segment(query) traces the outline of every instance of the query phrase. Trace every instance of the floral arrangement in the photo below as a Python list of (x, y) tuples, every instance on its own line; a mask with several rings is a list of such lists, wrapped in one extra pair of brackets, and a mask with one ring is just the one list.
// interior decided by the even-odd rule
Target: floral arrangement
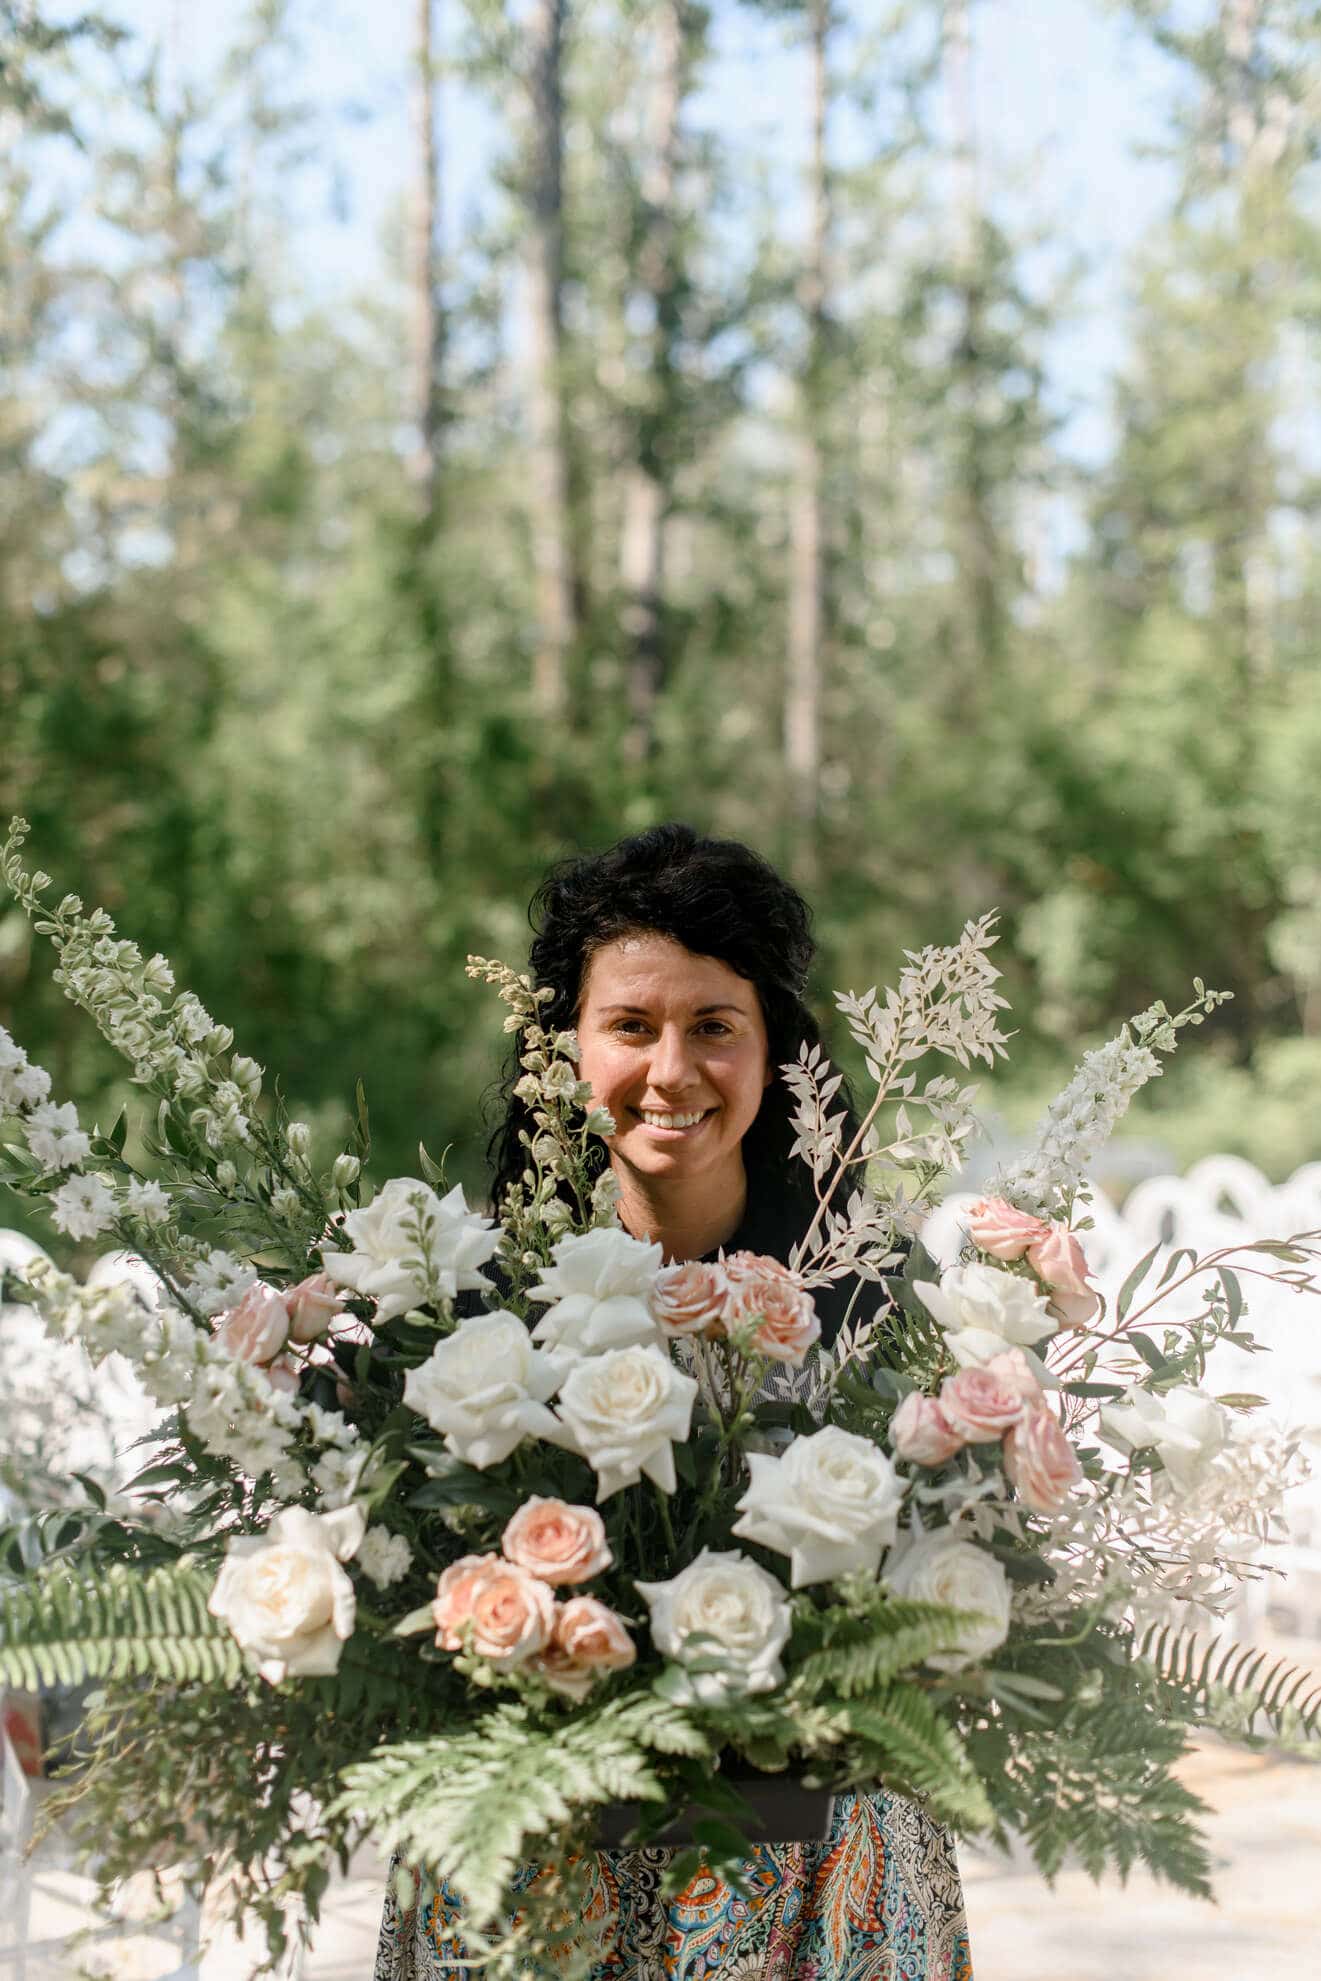
[[(834, 1789), (883, 1781), (965, 1833), (1022, 1834), (1048, 1875), (1071, 1849), (1093, 1873), (1139, 1860), (1191, 1891), (1209, 1889), (1195, 1801), (1173, 1772), (1194, 1728), (1314, 1734), (1321, 1697), (1305, 1674), (1211, 1647), (1194, 1627), (1223, 1610), (1302, 1466), (1296, 1449), (1254, 1414), (1261, 1399), (1206, 1391), (1207, 1355), (1221, 1339), (1248, 1346), (1242, 1280), (1256, 1272), (1313, 1293), (1321, 1233), (1201, 1259), (1146, 1255), (1109, 1312), (1087, 1272), (1085, 1168), (1136, 1090), (1221, 998), (1203, 987), (1177, 1016), (1156, 1005), (1083, 1060), (1030, 1152), (967, 1216), (963, 1257), (942, 1272), (922, 1248), (920, 1229), (974, 1129), (974, 1090), (947, 1071), (1004, 1054), (990, 916), (906, 960), (895, 989), (838, 999), (870, 1082), (859, 1122), (839, 1105), (841, 1079), (817, 1048), (784, 1068), (818, 1211), (792, 1255), (674, 1264), (620, 1227), (596, 1143), (614, 1127), (577, 1076), (575, 1037), (538, 1024), (544, 992), (502, 964), (470, 960), (504, 1003), (533, 1117), (524, 1176), (492, 1218), (472, 1208), (421, 1150), (422, 1176), (368, 1185), (365, 1101), (348, 1147), (323, 1167), (259, 1068), (155, 958), (21, 863), (26, 826), (15, 820), (2, 856), (6, 884), (57, 953), (57, 980), (127, 1058), (156, 1111), (132, 1159), (124, 1120), (89, 1130), (9, 1035), (0, 1031), (0, 1174), (75, 1241), (112, 1241), (148, 1264), (154, 1288), (84, 1283), (38, 1258), (3, 1288), (94, 1359), (123, 1354), (164, 1413), (143, 1470), (0, 1541), (0, 1683), (96, 1682), (83, 1758), (65, 1798), (109, 1875), (182, 1862), (199, 1881), (226, 1872), (234, 1913), (260, 1915), (278, 1954), (292, 1899), (312, 1918), (331, 1869), (367, 1833), (461, 1897), (465, 1946), (493, 1975), (572, 1971), (575, 1878), (602, 1808), (636, 1801), (644, 1841), (693, 1804), (702, 1812), (669, 1875), (685, 1879), (700, 1856), (728, 1872), (749, 1852), (737, 1770), (786, 1771)], [(815, 1296), (839, 1283), (853, 1294), (842, 1330), (825, 1348)], [(1155, 1332), (1163, 1299), (1195, 1282), (1201, 1311)]]

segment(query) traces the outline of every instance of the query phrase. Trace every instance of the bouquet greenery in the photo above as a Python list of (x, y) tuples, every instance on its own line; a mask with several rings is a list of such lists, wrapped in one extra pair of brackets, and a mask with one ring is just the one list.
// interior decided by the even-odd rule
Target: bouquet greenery
[[(968, 1212), (963, 1257), (942, 1271), (923, 1250), (920, 1231), (974, 1127), (974, 1090), (949, 1072), (1004, 1053), (990, 916), (906, 960), (895, 989), (838, 999), (867, 1071), (869, 1103), (855, 1121), (819, 1048), (784, 1068), (818, 1212), (789, 1259), (742, 1253), (675, 1265), (622, 1229), (594, 1141), (614, 1128), (578, 1076), (576, 1038), (538, 1023), (545, 992), (503, 965), (471, 959), (504, 1002), (532, 1118), (523, 1177), (490, 1217), (471, 1209), (420, 1147), (421, 1176), (367, 1185), (368, 1115), (361, 1092), (351, 1144), (324, 1169), (262, 1074), (168, 969), (24, 867), (18, 820), (2, 856), (6, 884), (57, 952), (57, 980), (127, 1058), (156, 1110), (130, 1161), (125, 1119), (89, 1132), (8, 1034), (0, 1032), (0, 1174), (75, 1241), (111, 1238), (150, 1268), (150, 1283), (84, 1284), (38, 1257), (4, 1287), (94, 1360), (123, 1354), (163, 1413), (143, 1469), (114, 1491), (85, 1479), (73, 1504), (10, 1529), (0, 1555), (0, 1684), (98, 1683), (64, 1801), (107, 1877), (166, 1863), (226, 1884), (235, 1917), (260, 1917), (278, 1954), (292, 1900), (311, 1919), (333, 1868), (367, 1835), (462, 1899), (464, 1946), (494, 1975), (573, 1970), (576, 1879), (603, 1808), (635, 1801), (641, 1841), (697, 1806), (672, 1882), (705, 1859), (731, 1876), (748, 1851), (740, 1765), (838, 1788), (884, 1782), (964, 1833), (1021, 1834), (1048, 1876), (1071, 1850), (1093, 1874), (1139, 1861), (1188, 1890), (1209, 1889), (1195, 1799), (1173, 1772), (1193, 1728), (1313, 1734), (1321, 1700), (1306, 1674), (1207, 1644), (1192, 1625), (1223, 1608), (1300, 1468), (1296, 1449), (1255, 1414), (1262, 1399), (1205, 1391), (1207, 1356), (1220, 1340), (1245, 1345), (1244, 1272), (1313, 1292), (1321, 1233), (1203, 1259), (1146, 1255), (1109, 1312), (1086, 1268), (1085, 1168), (1133, 1093), (1220, 999), (1205, 988), (1175, 1017), (1156, 1005), (1083, 1060), (1029, 1154)], [(814, 1295), (835, 1284), (853, 1290), (844, 1325), (824, 1347)], [(1163, 1300), (1198, 1285), (1198, 1309), (1155, 1330)]]

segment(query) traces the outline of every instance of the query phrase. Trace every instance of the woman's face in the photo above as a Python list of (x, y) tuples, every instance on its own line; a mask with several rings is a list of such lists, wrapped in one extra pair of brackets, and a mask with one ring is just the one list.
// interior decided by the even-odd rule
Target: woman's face
[(614, 1160), (650, 1180), (679, 1179), (723, 1171), (742, 1179), (739, 1145), (757, 1114), (770, 1074), (766, 1028), (756, 987), (719, 960), (694, 953), (658, 933), (620, 938), (595, 953), (588, 966), (577, 1022), (581, 1051), (580, 1076), (591, 1083), (595, 1103), (609, 1108), (617, 1127), (609, 1145)]

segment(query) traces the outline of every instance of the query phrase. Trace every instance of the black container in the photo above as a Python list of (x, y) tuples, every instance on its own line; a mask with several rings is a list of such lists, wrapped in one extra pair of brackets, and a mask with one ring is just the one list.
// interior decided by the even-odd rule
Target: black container
[[(791, 1774), (769, 1774), (744, 1767), (719, 1774), (754, 1809), (756, 1819), (738, 1822), (751, 1841), (776, 1844), (822, 1840), (828, 1831), (833, 1793), (826, 1789), (805, 1787), (801, 1779)], [(596, 1842), (601, 1848), (617, 1848), (651, 1804), (621, 1802), (604, 1806), (597, 1819)], [(681, 1846), (692, 1843), (692, 1824), (720, 1813), (689, 1804), (658, 1834), (648, 1839), (649, 1844)]]

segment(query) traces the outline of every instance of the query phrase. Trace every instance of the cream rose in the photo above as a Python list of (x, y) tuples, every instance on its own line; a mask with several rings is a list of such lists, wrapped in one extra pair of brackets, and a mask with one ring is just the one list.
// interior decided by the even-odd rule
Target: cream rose
[(1063, 1505), (1072, 1487), (1083, 1479), (1082, 1468), (1067, 1437), (1048, 1407), (1029, 1411), (1005, 1438), (1003, 1461), (1006, 1475), (1025, 1504), (1039, 1513), (1053, 1513)]
[(773, 1274), (750, 1272), (733, 1279), (725, 1314), (725, 1332), (745, 1338), (753, 1351), (772, 1360), (800, 1367), (810, 1347), (820, 1338), (820, 1323), (812, 1296), (780, 1269)]
[(525, 1437), (557, 1438), (559, 1426), (545, 1404), (562, 1380), (566, 1365), (563, 1359), (537, 1351), (522, 1320), (505, 1309), (465, 1320), (434, 1348), (429, 1359), (406, 1375), (403, 1402), (443, 1435), (447, 1449), (480, 1470), (503, 1461)]
[(493, 1221), (469, 1211), (460, 1185), (441, 1199), (424, 1183), (410, 1177), (390, 1179), (369, 1205), (345, 1216), (342, 1229), (354, 1248), (348, 1253), (323, 1249), (323, 1269), (332, 1282), (375, 1300), (378, 1325), (430, 1300), (453, 1300), (459, 1291), (487, 1288), (489, 1282), (478, 1269), (493, 1257), (501, 1236)]
[(1068, 1327), (1082, 1326), (1095, 1315), (1100, 1305), (1099, 1295), (1089, 1283), (1087, 1261), (1077, 1236), (1064, 1225), (1051, 1225), (1027, 1250), (1028, 1263), (1051, 1290), (1050, 1308)]
[(658, 1329), (648, 1304), (663, 1255), (661, 1245), (641, 1242), (620, 1229), (604, 1228), (564, 1237), (553, 1247), (553, 1265), (543, 1269), (538, 1286), (529, 1289), (529, 1299), (552, 1304), (533, 1330), (534, 1338), (568, 1354), (583, 1356), (658, 1341)]
[(637, 1346), (613, 1351), (576, 1363), (563, 1383), (558, 1406), (561, 1429), (560, 1440), (585, 1457), (598, 1474), (598, 1503), (623, 1487), (636, 1483), (643, 1472), (668, 1493), (676, 1490), (673, 1444), (688, 1439), (697, 1381), (676, 1369), (662, 1350), (653, 1346)]
[(967, 1443), (996, 1442), (1023, 1417), (1026, 1406), (1020, 1390), (1012, 1384), (1001, 1382), (989, 1368), (972, 1366), (963, 1368), (943, 1382), (939, 1395), (940, 1406), (948, 1423)]
[(216, 1342), (224, 1352), (245, 1363), (262, 1366), (271, 1363), (284, 1347), (289, 1335), (289, 1321), (283, 1297), (278, 1290), (258, 1280), (246, 1290), (238, 1304), (221, 1315), (216, 1330)]
[(1031, 1346), (1055, 1331), (1055, 1319), (1048, 1313), (1046, 1296), (1028, 1280), (993, 1266), (977, 1263), (948, 1269), (938, 1283), (914, 1282), (915, 1290), (948, 1338), (949, 1348), (959, 1364), (983, 1366), (1010, 1346)]
[(267, 1682), (278, 1683), (288, 1676), (331, 1675), (337, 1668), (343, 1644), (354, 1631), (356, 1605), (353, 1584), (341, 1564), (354, 1554), (365, 1532), (366, 1518), (361, 1507), (351, 1506), (324, 1515), (289, 1507), (275, 1517), (263, 1535), (233, 1538), (208, 1602), (209, 1611), (226, 1623), (239, 1645), (257, 1660), (257, 1670)]
[(1049, 1227), (1040, 1219), (1023, 1212), (1003, 1199), (993, 1198), (979, 1200), (968, 1208), (967, 1221), (969, 1236), (978, 1250), (1003, 1262), (1013, 1262), (1023, 1257), (1029, 1246), (1045, 1236)]
[(913, 1390), (901, 1402), (890, 1422), (890, 1443), (897, 1457), (901, 1460), (926, 1466), (939, 1466), (962, 1448), (965, 1441), (948, 1423), (938, 1400)]
[(634, 1585), (649, 1607), (652, 1639), (660, 1653), (686, 1669), (675, 1693), (682, 1699), (720, 1704), (731, 1697), (774, 1690), (785, 1678), (779, 1655), (790, 1630), (791, 1614), (781, 1585), (765, 1570), (737, 1551), (714, 1552), (706, 1549), (670, 1582)]
[(554, 1599), (547, 1584), (520, 1567), (495, 1555), (463, 1558), (441, 1573), (432, 1607), (438, 1647), (451, 1651), (470, 1650), (473, 1654), (505, 1669), (519, 1665), (543, 1650), (550, 1640), (554, 1621)]
[(292, 1340), (301, 1344), (311, 1343), (326, 1333), (333, 1319), (342, 1313), (346, 1297), (326, 1272), (307, 1277), (285, 1290), (282, 1297), (288, 1315)]
[(603, 1520), (594, 1508), (568, 1504), (558, 1499), (533, 1496), (510, 1518), (500, 1541), (504, 1557), (553, 1585), (575, 1584), (589, 1579), (609, 1566), (614, 1558), (606, 1540)]
[(884, 1549), (892, 1542), (905, 1488), (888, 1456), (869, 1440), (833, 1425), (796, 1439), (781, 1457), (749, 1452), (750, 1484), (737, 1505), (742, 1517), (731, 1527), (734, 1534), (790, 1556), (793, 1588), (834, 1579), (859, 1569), (875, 1573)]
[(959, 1671), (992, 1651), (1007, 1637), (1010, 1617), (1009, 1582), (999, 1562), (975, 1545), (957, 1538), (947, 1529), (916, 1537), (889, 1560), (883, 1579), (896, 1595), (981, 1613), (980, 1619), (958, 1627), (953, 1650), (930, 1655), (926, 1661), (938, 1670)]
[(724, 1268), (719, 1264), (693, 1260), (663, 1268), (656, 1277), (649, 1300), (651, 1314), (666, 1337), (673, 1337), (720, 1332), (729, 1293), (729, 1282)]

